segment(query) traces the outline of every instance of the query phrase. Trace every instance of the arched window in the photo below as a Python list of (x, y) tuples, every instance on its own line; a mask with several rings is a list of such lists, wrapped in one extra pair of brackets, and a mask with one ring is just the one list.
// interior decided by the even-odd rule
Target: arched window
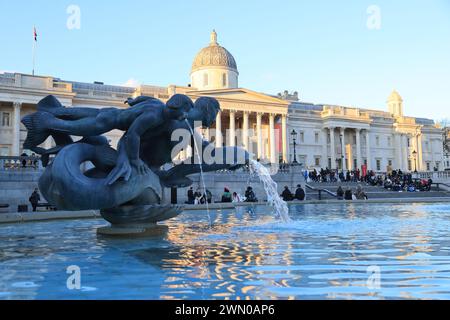
[(226, 73), (223, 73), (222, 76), (222, 86), (225, 87), (227, 86), (227, 77)]
[(203, 75), (203, 86), (208, 86), (208, 74), (206, 73), (204, 74)]

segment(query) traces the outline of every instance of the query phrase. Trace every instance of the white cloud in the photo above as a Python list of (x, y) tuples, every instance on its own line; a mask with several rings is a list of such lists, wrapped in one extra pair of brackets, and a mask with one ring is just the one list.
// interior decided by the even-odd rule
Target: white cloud
[(126, 82), (122, 84), (122, 86), (131, 87), (136, 87), (140, 85), (140, 82), (137, 80), (133, 78), (131, 78), (126, 81)]

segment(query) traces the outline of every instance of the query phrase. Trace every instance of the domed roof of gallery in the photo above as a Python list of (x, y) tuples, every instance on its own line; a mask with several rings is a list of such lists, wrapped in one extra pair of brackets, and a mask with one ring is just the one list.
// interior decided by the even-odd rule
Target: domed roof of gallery
[(195, 72), (195, 71), (209, 67), (221, 67), (233, 70), (233, 71), (237, 72), (237, 65), (235, 60), (231, 53), (226, 49), (218, 44), (217, 39), (217, 33), (213, 30), (211, 34), (210, 45), (200, 50), (194, 59), (192, 66), (191, 72)]

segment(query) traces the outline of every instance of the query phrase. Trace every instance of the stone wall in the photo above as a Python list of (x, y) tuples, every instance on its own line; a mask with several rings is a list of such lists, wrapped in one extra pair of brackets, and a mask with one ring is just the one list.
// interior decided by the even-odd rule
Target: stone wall
[[(31, 170), (11, 171), (0, 171), (0, 204), (9, 204), (9, 212), (17, 212), (17, 205), (28, 205), (31, 211), (31, 206), (28, 200), (33, 191), (38, 185), (38, 180), (42, 172), (42, 171), (30, 169)], [(46, 202), (46, 201), (41, 194), (41, 202)]]
[[(262, 184), (257, 177), (251, 178), (250, 177), (249, 173), (241, 172), (236, 173), (228, 172), (226, 173), (205, 173), (204, 176), (206, 188), (212, 193), (213, 197), (212, 202), (217, 202), (221, 200), (221, 197), (225, 186), (229, 189), (231, 193), (235, 191), (243, 196), (248, 185), (252, 186), (258, 200), (263, 201), (268, 200)], [(278, 173), (272, 177), (278, 185), (278, 192), (281, 193), (286, 185), (290, 188), (291, 192), (295, 192), (297, 184), (301, 184), (304, 188), (305, 181), (301, 173)], [(177, 188), (177, 204), (183, 204), (187, 199), (187, 192), (189, 188)], [(203, 189), (199, 174), (194, 175), (189, 176), (194, 182), (192, 186), (194, 190)], [(171, 199), (171, 190), (166, 188), (164, 191), (164, 203), (170, 203)]]
[[(0, 204), (10, 204), (9, 212), (16, 212), (18, 205), (25, 204), (29, 206), (29, 211), (31, 208), (28, 199), (31, 194), (38, 184), (38, 181), (41, 171), (29, 170), (31, 171), (0, 171)], [(258, 200), (266, 200), (267, 196), (258, 178), (250, 178), (249, 173), (242, 172), (236, 173), (229, 172), (225, 173), (205, 173), (205, 180), (206, 188), (212, 192), (214, 202), (220, 201), (225, 186), (232, 192), (237, 192), (242, 195), (244, 195), (245, 190), (248, 185), (252, 186)], [(297, 184), (304, 186), (304, 180), (301, 173), (278, 173), (272, 177), (277, 182), (279, 194), (283, 191), (285, 184), (294, 192)], [(177, 202), (182, 205), (187, 199), (187, 194), (188, 188), (179, 188), (177, 191)], [(198, 188), (202, 188), (199, 174), (189, 176), (194, 181), (193, 185), (194, 191)], [(164, 190), (163, 203), (171, 203), (171, 190), (167, 188)], [(41, 203), (46, 201), (41, 194)]]

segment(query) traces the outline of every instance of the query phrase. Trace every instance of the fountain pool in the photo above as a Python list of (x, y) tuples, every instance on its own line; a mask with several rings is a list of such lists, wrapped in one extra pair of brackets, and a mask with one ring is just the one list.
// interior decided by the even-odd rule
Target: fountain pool
[[(212, 227), (204, 211), (186, 211), (176, 218), (163, 222), (168, 230), (162, 235), (151, 238), (119, 239), (96, 235), (96, 228), (105, 225), (105, 221), (98, 219), (72, 220), (0, 225), (0, 299), (325, 299), (450, 299), (450, 204), (369, 204), (343, 203), (331, 204), (289, 206), (291, 222), (283, 223), (273, 217), (273, 209), (265, 206), (237, 208), (233, 210), (210, 210)], [(70, 290), (66, 286), (68, 266), (78, 266), (81, 272), (80, 289)]]

